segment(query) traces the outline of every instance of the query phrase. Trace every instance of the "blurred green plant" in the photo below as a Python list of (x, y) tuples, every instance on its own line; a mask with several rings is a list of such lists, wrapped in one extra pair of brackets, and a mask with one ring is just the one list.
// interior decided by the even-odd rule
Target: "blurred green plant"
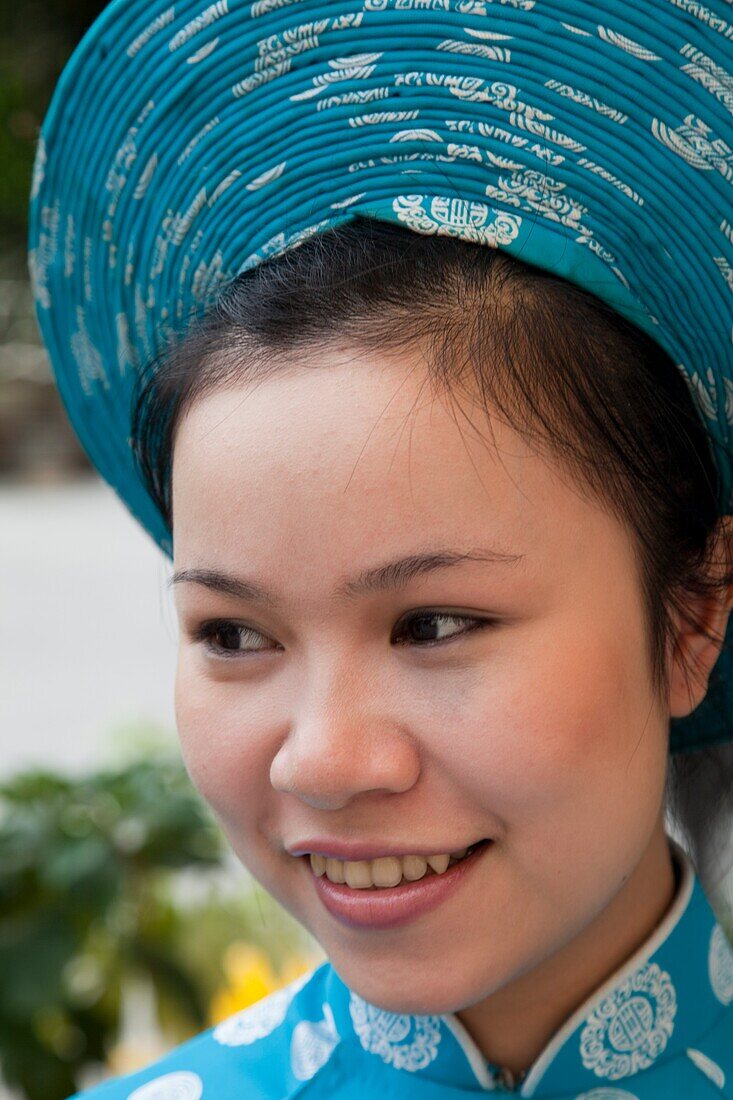
[(181, 760), (166, 753), (78, 779), (42, 772), (25, 773), (0, 788), (0, 1068), (7, 1085), (21, 1089), (28, 1100), (62, 1100), (79, 1090), (82, 1070), (92, 1064), (105, 1064), (119, 1035), (124, 989), (131, 977), (141, 976), (154, 987), (160, 1023), (173, 1044), (208, 1026), (210, 1001), (223, 979), (221, 960), (226, 946), (236, 940), (261, 944), (272, 957), (281, 957), (298, 938), (299, 925), (266, 894), (223, 897), (215, 882), (202, 891), (185, 887), (186, 874), (200, 886), (222, 862), (226, 849), (222, 833), (190, 782)]

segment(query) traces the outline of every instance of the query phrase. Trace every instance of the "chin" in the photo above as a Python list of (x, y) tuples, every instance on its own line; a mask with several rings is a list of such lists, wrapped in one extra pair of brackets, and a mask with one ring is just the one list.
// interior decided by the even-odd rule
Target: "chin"
[(354, 962), (353, 955), (347, 956), (342, 967), (338, 951), (332, 954), (324, 947), (332, 964), (345, 984), (370, 1004), (397, 1015), (441, 1015), (461, 1010), (486, 996), (486, 990), (477, 992), (471, 988), (469, 979), (462, 983), (459, 975), (454, 974), (453, 981), (448, 984), (445, 973), (435, 957), (418, 964), (414, 959), (406, 960), (404, 966), (365, 961), (363, 967)]

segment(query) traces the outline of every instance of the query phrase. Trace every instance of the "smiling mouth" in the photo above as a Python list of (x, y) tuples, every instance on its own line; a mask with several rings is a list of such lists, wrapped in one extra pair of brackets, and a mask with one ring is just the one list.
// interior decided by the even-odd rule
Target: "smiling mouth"
[[(451, 856), (445, 871), (437, 872), (428, 864), (427, 870), (416, 880), (409, 880), (403, 877), (399, 883), (394, 886), (378, 886), (374, 884), (361, 887), (353, 887), (358, 893), (377, 892), (385, 893), (407, 888), (419, 883), (430, 877), (443, 877), (451, 871), (453, 867), (468, 860), (472, 856), (485, 848), (493, 841), (489, 838), (485, 838), (466, 848), (465, 855), (458, 857)], [(309, 865), (309, 869), (315, 878), (322, 878), (329, 883), (336, 885), (323, 871), (319, 876), (313, 868), (309, 852), (300, 857)]]

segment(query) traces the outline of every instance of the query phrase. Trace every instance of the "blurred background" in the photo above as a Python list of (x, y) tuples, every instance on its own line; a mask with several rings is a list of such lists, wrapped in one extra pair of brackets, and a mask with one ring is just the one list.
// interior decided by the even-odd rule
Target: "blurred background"
[(105, 5), (84, 0), (0, 1), (0, 547), (0, 669), (0, 1100), (62, 1100), (104, 1078), (143, 1066), (177, 1043), (255, 1001), (323, 960), (321, 948), (239, 865), (186, 775), (177, 749), (172, 702), (178, 628), (166, 587), (170, 563), (89, 465), (65, 416), (37, 330), (26, 265), (27, 208), (36, 138), (59, 74), (78, 41)]

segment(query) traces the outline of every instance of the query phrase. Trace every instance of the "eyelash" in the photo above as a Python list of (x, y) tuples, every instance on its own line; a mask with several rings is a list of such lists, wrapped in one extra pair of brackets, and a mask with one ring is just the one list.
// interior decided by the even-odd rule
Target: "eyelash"
[[(229, 628), (264, 637), (260, 632), (250, 627), (240, 625), (228, 619), (216, 619), (203, 622), (193, 633), (192, 638), (194, 642), (202, 644), (209, 653), (225, 659), (238, 659), (266, 650), (233, 650), (214, 644), (211, 640), (223, 630)], [(495, 619), (486, 619), (434, 611), (423, 611), (411, 615), (402, 620), (404, 627), (423, 619), (447, 620), (471, 623), (470, 627), (447, 638), (414, 644), (419, 648), (435, 648), (497, 623)]]

